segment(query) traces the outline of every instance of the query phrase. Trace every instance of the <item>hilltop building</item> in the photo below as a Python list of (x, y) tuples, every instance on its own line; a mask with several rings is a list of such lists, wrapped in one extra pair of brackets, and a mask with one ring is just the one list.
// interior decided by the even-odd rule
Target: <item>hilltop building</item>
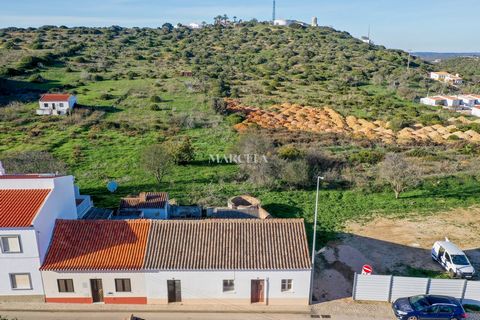
[(453, 75), (447, 72), (441, 71), (439, 72), (431, 72), (430, 74), (430, 78), (434, 80), (438, 81), (455, 85), (458, 85), (463, 83), (463, 79), (458, 75), (460, 74)]
[(270, 305), (308, 305), (311, 268), (303, 219), (218, 219), (196, 220), (141, 220), (58, 220), (46, 260), (41, 267), (47, 302), (64, 303), (87, 303), (102, 302), (108, 304), (164, 304), (173, 303), (194, 304), (212, 304), (227, 303), (231, 305), (259, 304)]
[(76, 97), (74, 95), (66, 94), (45, 94), (40, 97), (39, 103), (39, 109), (36, 110), (37, 115), (64, 115), (70, 113), (73, 109), (77, 101)]

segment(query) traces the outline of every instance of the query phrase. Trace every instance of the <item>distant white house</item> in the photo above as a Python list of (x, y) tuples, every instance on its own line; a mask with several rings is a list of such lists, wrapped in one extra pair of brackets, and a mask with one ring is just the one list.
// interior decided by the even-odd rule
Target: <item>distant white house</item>
[(0, 301), (43, 301), (44, 293), (41, 275), (39, 269), (46, 255), (50, 242), (56, 219), (77, 219), (77, 210), (75, 194), (74, 180), (72, 176), (39, 175), (15, 175), (1, 174), (0, 180)]
[(39, 109), (36, 110), (37, 115), (64, 115), (70, 112), (74, 107), (77, 102), (76, 96), (68, 94), (45, 94), (40, 97), (39, 103)]
[(475, 106), (476, 105), (480, 104), (480, 95), (468, 94), (466, 95), (459, 95), (458, 98), (462, 100), (462, 104), (467, 107), (471, 108)]
[(420, 103), (425, 105), (438, 106), (442, 106), (446, 105), (446, 99), (442, 96), (433, 96), (429, 97), (425, 97), (420, 99)]
[(188, 28), (193, 29), (201, 29), (204, 27), (200, 24), (196, 23), (192, 22), (193, 23), (189, 23), (187, 26)]
[(136, 197), (126, 197), (121, 199), (119, 211), (119, 216), (134, 218), (167, 219), (169, 218), (169, 200), (168, 193), (164, 192), (142, 192)]
[(296, 20), (282, 19), (276, 19), (273, 21), (273, 25), (276, 26), (289, 26), (295, 24), (306, 27), (309, 26), (307, 23), (300, 21)]
[(462, 105), (462, 100), (459, 98), (455, 96), (444, 96), (446, 102), (446, 106), (449, 107), (458, 107)]
[(441, 72), (431, 72), (430, 74), (430, 78), (437, 81), (458, 85), (463, 83), (463, 79), (458, 75), (460, 74), (453, 75), (449, 73), (444, 71), (439, 71)]
[(480, 117), (480, 104), (478, 105), (477, 105), (473, 107), (472, 107), (471, 111), (471, 115), (473, 116)]

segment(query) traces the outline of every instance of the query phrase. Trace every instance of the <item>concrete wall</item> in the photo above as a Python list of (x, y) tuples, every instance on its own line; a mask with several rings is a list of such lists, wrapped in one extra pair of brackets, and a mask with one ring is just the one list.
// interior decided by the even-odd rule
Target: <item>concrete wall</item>
[(39, 255), (41, 263), (42, 263), (50, 243), (56, 219), (76, 219), (77, 217), (73, 176), (66, 176), (53, 178), (53, 188), (44, 203), (42, 207), (37, 214), (33, 222), (34, 227), (37, 233)]
[[(41, 275), (39, 271), (40, 263), (36, 240), (36, 235), (33, 228), (4, 228), (0, 230), (0, 235), (15, 235), (20, 236), (22, 253), (2, 253), (0, 250), (0, 300), (5, 300), (9, 296), (17, 297), (22, 296), (43, 297), (43, 289)], [(12, 289), (11, 285), (10, 276), (11, 273), (26, 273), (30, 274), (32, 289), (18, 290)]]
[[(124, 304), (145, 304), (147, 300), (146, 298), (145, 277), (143, 273), (139, 272), (97, 272), (93, 271), (77, 272), (73, 273), (69, 272), (42, 271), (45, 291), (46, 302), (75, 303), (92, 303), (92, 296), (90, 283), (90, 279), (101, 279), (103, 284), (104, 302), (107, 304), (119, 303)], [(58, 288), (57, 279), (72, 279), (74, 284), (74, 293), (59, 293)], [(123, 279), (125, 278), (130, 279), (131, 285), (131, 292), (115, 292), (115, 279)]]
[[(308, 303), (310, 276), (310, 270), (305, 271), (196, 271), (174, 271), (150, 272), (146, 273), (148, 304), (164, 304), (168, 303), (167, 280), (181, 280), (181, 287), (182, 303), (187, 304), (217, 304), (221, 303), (236, 304), (250, 304), (251, 292), (251, 280), (258, 279), (265, 279), (265, 303), (269, 305), (285, 305), (290, 304), (307, 305)], [(292, 291), (287, 292), (281, 292), (281, 279), (293, 279)], [(235, 290), (232, 292), (223, 292), (223, 280), (228, 280), (231, 279), (235, 280)]]

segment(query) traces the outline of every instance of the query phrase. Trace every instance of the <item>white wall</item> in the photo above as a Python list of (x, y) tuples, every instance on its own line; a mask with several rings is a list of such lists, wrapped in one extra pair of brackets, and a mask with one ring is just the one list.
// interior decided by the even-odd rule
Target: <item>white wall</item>
[[(265, 279), (266, 302), (270, 305), (279, 304), (308, 304), (310, 276), (310, 270), (305, 270), (301, 271), (172, 271), (150, 272), (146, 273), (146, 278), (148, 303), (157, 304), (163, 304), (168, 302), (167, 280), (181, 280), (182, 303), (201, 304), (207, 303), (212, 304), (224, 303), (235, 304), (250, 304), (251, 292), (251, 280), (258, 279)], [(281, 292), (281, 279), (293, 279), (293, 285), (292, 291), (288, 292)], [(235, 292), (223, 292), (223, 280), (228, 280), (235, 279)]]
[[(32, 228), (4, 228), (0, 230), (0, 236), (5, 235), (19, 235), (20, 237), (22, 252), (20, 253), (2, 253), (0, 249), (0, 296), (17, 295), (43, 295), (43, 290), (41, 276), (39, 269), (40, 265), (35, 232)], [(12, 273), (30, 273), (32, 285), (32, 290), (12, 290), (11, 286), (10, 275)]]
[(77, 217), (73, 176), (54, 177), (53, 182), (54, 186), (35, 218), (33, 222), (34, 227), (37, 233), (38, 245), (40, 260), (42, 263), (46, 254), (52, 235), (56, 219), (76, 219)]
[[(80, 272), (42, 271), (46, 298), (92, 298), (90, 283), (90, 279), (102, 279), (103, 290), (105, 298), (125, 297), (146, 297), (145, 278), (144, 274), (141, 272), (102, 272), (90, 271)], [(75, 292), (71, 293), (62, 293), (58, 292), (57, 279), (73, 279)], [(115, 292), (115, 279), (121, 279), (127, 278), (131, 280), (131, 292)]]

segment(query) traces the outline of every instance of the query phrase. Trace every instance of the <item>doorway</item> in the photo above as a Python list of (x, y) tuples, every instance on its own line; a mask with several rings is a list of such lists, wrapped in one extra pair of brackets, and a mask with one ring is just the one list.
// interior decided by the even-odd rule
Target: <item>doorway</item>
[(264, 301), (264, 280), (251, 280), (251, 303), (263, 303)]
[(179, 280), (167, 280), (168, 294), (168, 303), (180, 302), (182, 301), (181, 296), (181, 281)]
[(104, 300), (103, 288), (102, 281), (101, 279), (90, 279), (91, 288), (92, 298), (93, 303), (103, 302)]

